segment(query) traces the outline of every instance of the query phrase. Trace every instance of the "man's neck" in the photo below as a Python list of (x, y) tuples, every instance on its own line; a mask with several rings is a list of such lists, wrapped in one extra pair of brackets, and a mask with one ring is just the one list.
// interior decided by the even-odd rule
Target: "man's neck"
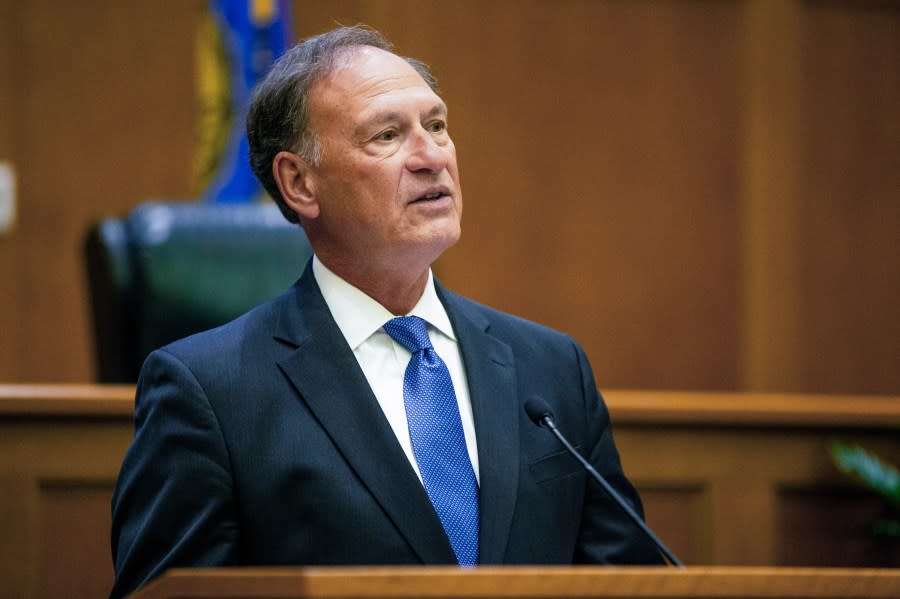
[(400, 268), (382, 269), (373, 269), (370, 265), (342, 263), (317, 254), (320, 261), (337, 276), (360, 290), (372, 298), (393, 314), (398, 316), (408, 314), (416, 305), (424, 293), (430, 274), (429, 266), (412, 270)]

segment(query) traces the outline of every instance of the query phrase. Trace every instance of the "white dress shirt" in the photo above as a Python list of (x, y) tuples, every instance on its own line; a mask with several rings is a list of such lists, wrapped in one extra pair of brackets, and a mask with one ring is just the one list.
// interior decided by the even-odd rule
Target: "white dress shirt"
[[(403, 380), (412, 354), (389, 336), (382, 327), (395, 316), (375, 300), (331, 271), (314, 255), (313, 260), (313, 274), (331, 313), (336, 323), (354, 354), (379, 404), (412, 466), (421, 482), (421, 474), (412, 449), (403, 398)], [(436, 293), (431, 271), (422, 297), (407, 316), (418, 316), (427, 322), (428, 333), (435, 351), (447, 365), (455, 391), (468, 452), (477, 480), (479, 479), (479, 467), (472, 409), (466, 376), (458, 343), (446, 312)]]

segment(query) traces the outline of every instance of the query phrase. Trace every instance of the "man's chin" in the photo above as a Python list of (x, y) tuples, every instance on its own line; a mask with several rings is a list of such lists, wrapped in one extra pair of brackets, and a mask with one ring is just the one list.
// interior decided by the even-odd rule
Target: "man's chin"
[(456, 222), (456, 226), (440, 233), (435, 236), (435, 245), (439, 247), (441, 253), (456, 244), (459, 240), (461, 236), (461, 229)]
[(443, 228), (429, 231), (428, 233), (420, 237), (410, 244), (410, 251), (415, 252), (418, 256), (429, 264), (435, 260), (448, 249), (458, 242), (461, 235), (461, 229), (457, 226), (453, 228)]

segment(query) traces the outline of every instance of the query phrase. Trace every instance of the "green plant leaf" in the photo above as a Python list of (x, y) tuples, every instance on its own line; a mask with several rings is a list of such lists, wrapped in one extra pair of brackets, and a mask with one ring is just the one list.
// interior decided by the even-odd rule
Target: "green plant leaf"
[(829, 443), (829, 450), (835, 464), (842, 472), (885, 497), (896, 507), (900, 508), (900, 472), (893, 466), (856, 444), (836, 440)]
[(900, 539), (900, 521), (896, 520), (876, 520), (872, 526), (872, 531), (875, 536), (894, 539)]

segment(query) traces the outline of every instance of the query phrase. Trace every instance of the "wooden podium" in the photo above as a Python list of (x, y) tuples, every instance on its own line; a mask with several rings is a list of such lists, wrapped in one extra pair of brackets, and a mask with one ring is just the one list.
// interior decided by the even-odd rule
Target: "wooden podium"
[(595, 598), (820, 598), (900, 598), (900, 570), (870, 569), (719, 567), (690, 567), (683, 570), (660, 567), (586, 567), (486, 567), (466, 570), (452, 567), (256, 568), (173, 569), (132, 595), (130, 599), (352, 599), (390, 599)]

